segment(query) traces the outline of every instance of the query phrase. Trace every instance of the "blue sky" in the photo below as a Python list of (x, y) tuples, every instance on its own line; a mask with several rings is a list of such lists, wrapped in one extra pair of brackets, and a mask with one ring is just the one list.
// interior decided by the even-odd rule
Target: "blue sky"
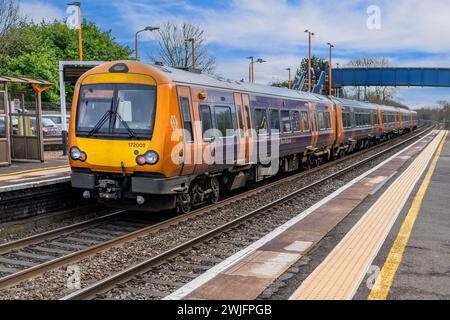
[[(389, 58), (393, 66), (430, 67), (450, 67), (450, 41), (446, 41), (450, 32), (450, 0), (425, 1), (421, 0), (372, 0), (368, 1), (360, 0), (214, 0), (88, 0), (82, 2), (82, 18), (94, 21), (104, 30), (110, 30), (119, 43), (133, 46), (134, 32), (139, 28), (149, 25), (159, 25), (169, 20), (177, 22), (185, 21), (197, 23), (206, 31), (210, 52), (217, 57), (218, 66), (216, 72), (223, 76), (235, 79), (247, 78), (248, 62), (245, 57), (252, 55), (266, 59), (267, 63), (255, 67), (255, 81), (263, 84), (288, 78), (286, 68), (296, 69), (301, 58), (307, 56), (307, 39), (304, 30), (308, 28), (316, 33), (313, 42), (313, 54), (326, 58), (328, 54), (326, 43), (332, 41), (335, 45), (334, 60), (344, 66), (350, 59), (367, 56), (383, 56)], [(59, 19), (64, 19), (67, 1), (53, 0), (21, 0), (21, 11), (35, 21)], [(397, 90), (397, 99), (412, 107), (435, 105), (437, 100), (450, 100), (450, 90), (433, 88), (403, 88)], [(148, 55), (155, 47), (154, 36), (143, 33), (140, 45), (140, 54), (144, 61)], [(367, 23), (374, 11), (367, 12), (370, 5), (376, 5), (380, 10), (380, 28), (368, 28)]]

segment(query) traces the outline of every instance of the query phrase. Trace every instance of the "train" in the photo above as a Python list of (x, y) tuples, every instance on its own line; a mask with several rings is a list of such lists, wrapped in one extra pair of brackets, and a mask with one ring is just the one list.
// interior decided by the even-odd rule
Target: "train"
[(234, 190), (256, 183), (282, 172), (287, 173), (310, 168), (416, 129), (418, 125), (417, 113), (412, 110), (302, 92), (288, 89), (242, 82), (204, 74), (196, 70), (186, 70), (168, 67), (161, 64), (150, 65), (134, 61), (116, 61), (100, 65), (82, 75), (75, 86), (69, 133), (69, 153), (72, 187), (81, 191), (85, 198), (93, 198), (110, 207), (150, 212), (175, 209), (185, 214), (200, 204), (217, 202), (223, 192)]

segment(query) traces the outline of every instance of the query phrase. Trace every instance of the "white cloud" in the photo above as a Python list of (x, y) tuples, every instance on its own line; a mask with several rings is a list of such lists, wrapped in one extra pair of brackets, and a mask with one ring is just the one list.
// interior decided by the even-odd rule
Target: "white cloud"
[(38, 23), (42, 21), (51, 22), (55, 20), (62, 20), (65, 16), (64, 11), (48, 2), (43, 1), (29, 2), (24, 1), (20, 3), (20, 9), (21, 13), (25, 15), (28, 19)]
[[(332, 0), (304, 0), (295, 2), (284, 0), (231, 0), (220, 5), (218, 9), (195, 4), (186, 0), (167, 0), (144, 3), (131, 0), (126, 1), (116, 5), (125, 24), (133, 30), (148, 24), (158, 25), (168, 20), (196, 22), (204, 28), (209, 41), (217, 51), (221, 48), (234, 53), (231, 57), (219, 52), (217, 73), (232, 79), (248, 79), (248, 61), (245, 57), (252, 54), (256, 57), (266, 59), (267, 63), (255, 65), (255, 82), (266, 83), (288, 79), (286, 68), (291, 67), (294, 71), (298, 66), (299, 60), (307, 55), (307, 37), (303, 30), (308, 28), (316, 33), (313, 39), (313, 53), (323, 57), (328, 57), (326, 42), (335, 43), (334, 55), (340, 58), (333, 60), (343, 66), (349, 59), (360, 56), (376, 56), (381, 55), (389, 57), (395, 66), (434, 67), (450, 66), (450, 41), (444, 41), (450, 32), (450, 1), (446, 0), (425, 1), (421, 0), (374, 1), (348, 0), (344, 1)], [(421, 89), (403, 89), (399, 91), (399, 98), (408, 104), (416, 107), (428, 104), (434, 104), (439, 97), (449, 99), (445, 90)], [(381, 8), (381, 30), (368, 30), (366, 23), (369, 16), (366, 11), (368, 7), (375, 3)], [(155, 38), (150, 34), (145, 34), (142, 39), (149, 41)], [(236, 52), (242, 53), (240, 57), (236, 57)], [(427, 53), (426, 57), (418, 53)]]

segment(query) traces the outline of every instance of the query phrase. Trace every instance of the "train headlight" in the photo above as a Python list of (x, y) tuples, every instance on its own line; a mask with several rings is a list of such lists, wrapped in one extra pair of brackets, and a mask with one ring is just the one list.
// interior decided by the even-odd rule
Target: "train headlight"
[(156, 164), (159, 160), (159, 158), (158, 154), (154, 151), (149, 151), (143, 155), (139, 155), (136, 159), (136, 163), (139, 165), (143, 166), (144, 165), (152, 165)]
[(72, 160), (84, 162), (87, 160), (87, 155), (86, 153), (81, 151), (78, 147), (72, 147), (70, 151), (70, 156)]

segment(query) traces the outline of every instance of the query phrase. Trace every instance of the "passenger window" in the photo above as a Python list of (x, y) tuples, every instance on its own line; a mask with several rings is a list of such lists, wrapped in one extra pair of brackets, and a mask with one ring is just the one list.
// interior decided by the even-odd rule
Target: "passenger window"
[(215, 106), (215, 118), (217, 126), (217, 129), (221, 132), (223, 137), (229, 136), (227, 134), (227, 130), (234, 130), (234, 127), (232, 117), (232, 112), (230, 107), (228, 106)]
[(330, 112), (326, 112), (324, 113), (325, 119), (325, 125), (327, 129), (331, 129), (331, 117)]
[(271, 134), (279, 134), (280, 132), (280, 124), (279, 111), (275, 109), (270, 109), (270, 114), (271, 130)]
[(239, 126), (241, 137), (243, 137), (245, 136), (244, 129), (245, 131), (244, 124), (242, 110), (242, 108), (239, 104), (237, 107), (238, 117)]
[(202, 123), (202, 130), (203, 138), (204, 140), (211, 139), (212, 137), (212, 130), (210, 129), (213, 129), (212, 118), (211, 110), (209, 105), (200, 105), (200, 119)]
[(249, 108), (246, 104), (245, 109), (246, 116), (247, 122), (247, 128), (249, 129), (248, 132), (250, 137), (252, 136), (252, 132), (251, 128), (252, 128), (251, 124), (251, 120), (250, 115)]
[(323, 130), (325, 129), (324, 114), (323, 112), (319, 112), (317, 113), (318, 121), (318, 126), (319, 130)]
[(259, 135), (260, 134), (267, 134), (268, 132), (267, 113), (265, 109), (255, 109), (256, 125), (256, 129)]
[(283, 133), (289, 133), (292, 131), (291, 126), (290, 118), (290, 114), (288, 110), (282, 110), (281, 113), (281, 120)]
[(298, 111), (292, 111), (291, 116), (291, 120), (292, 128), (294, 132), (299, 132), (301, 131), (300, 120), (301, 122), (300, 116), (300, 112)]
[(304, 132), (310, 132), (309, 117), (309, 116), (307, 111), (302, 111), (301, 114), (302, 118), (301, 116), (302, 130)]
[(378, 113), (374, 113), (373, 116), (373, 123), (376, 128), (378, 125)]
[(189, 98), (185, 97), (181, 97), (182, 116), (183, 118), (183, 126), (188, 135), (185, 139), (186, 142), (192, 142), (194, 138), (193, 137), (193, 133), (191, 117), (190, 110), (189, 102)]

